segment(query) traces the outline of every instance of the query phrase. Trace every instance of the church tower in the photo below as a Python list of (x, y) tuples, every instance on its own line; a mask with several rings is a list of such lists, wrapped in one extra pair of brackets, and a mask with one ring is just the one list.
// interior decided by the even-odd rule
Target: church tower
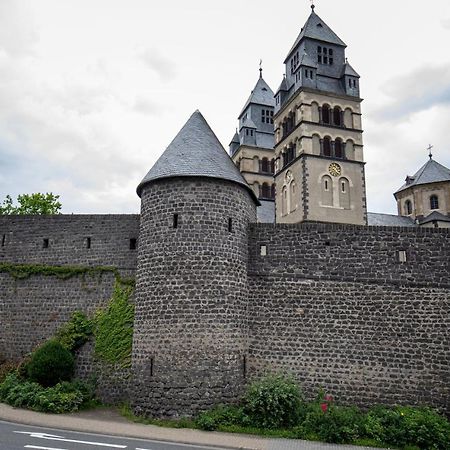
[(316, 13), (312, 5), (312, 12), (284, 61), (286, 74), (275, 96), (274, 126), (275, 130), (276, 223), (296, 223), (306, 221), (345, 223), (365, 225), (367, 221), (361, 111), (359, 76), (349, 63), (345, 55), (346, 45)]
[(258, 80), (238, 118), (239, 122), (239, 128), (236, 132), (229, 146), (230, 155), (259, 200), (263, 202), (273, 202), (275, 197), (274, 170), (275, 157), (274, 148), (274, 114), (275, 100), (273, 91), (262, 77), (262, 69), (260, 69), (260, 75)]

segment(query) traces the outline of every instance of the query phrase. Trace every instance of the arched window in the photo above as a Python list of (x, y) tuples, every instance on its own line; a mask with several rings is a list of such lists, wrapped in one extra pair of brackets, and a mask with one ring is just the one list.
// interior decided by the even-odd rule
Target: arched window
[(296, 210), (297, 206), (297, 198), (296, 200), (297, 194), (296, 184), (293, 180), (290, 185), (290, 212), (292, 212)]
[(330, 108), (328, 105), (324, 105), (322, 108), (322, 122), (325, 124), (330, 124)]
[(261, 197), (264, 199), (270, 199), (271, 197), (271, 188), (267, 183), (263, 183), (262, 188)]
[(411, 215), (412, 213), (412, 204), (410, 200), (406, 200), (404, 207), (406, 216), (407, 215)]
[(321, 186), (322, 184), (321, 195), (322, 205), (327, 206), (333, 206), (333, 190), (332, 179), (330, 176), (326, 175), (322, 177), (322, 181)]
[(275, 199), (276, 191), (276, 185), (274, 184), (272, 184), (271, 189), (271, 198), (274, 199)]
[(282, 214), (284, 217), (287, 213), (287, 188), (285, 185), (282, 190)]
[(329, 137), (325, 137), (323, 140), (323, 155), (326, 156), (331, 156), (331, 140)]
[(269, 173), (270, 172), (269, 163), (269, 159), (264, 157), (261, 162), (261, 171), (265, 173)]
[(339, 183), (339, 197), (340, 207), (346, 209), (350, 209), (350, 188), (349, 181), (345, 178), (340, 178)]
[(333, 121), (335, 126), (342, 126), (342, 121), (341, 110), (337, 105), (333, 110)]
[(275, 159), (272, 159), (270, 163), (270, 170), (273, 175), (275, 172)]
[(344, 150), (343, 146), (342, 141), (341, 139), (336, 139), (335, 144), (335, 157), (338, 158), (344, 158)]
[(434, 210), (439, 209), (439, 203), (438, 196), (436, 195), (432, 195), (430, 198), (430, 209)]
[(351, 109), (350, 108), (346, 108), (344, 114), (344, 126), (347, 128), (353, 128), (353, 114)]
[(317, 135), (313, 135), (312, 138), (312, 146), (313, 154), (318, 155), (320, 155), (320, 137)]

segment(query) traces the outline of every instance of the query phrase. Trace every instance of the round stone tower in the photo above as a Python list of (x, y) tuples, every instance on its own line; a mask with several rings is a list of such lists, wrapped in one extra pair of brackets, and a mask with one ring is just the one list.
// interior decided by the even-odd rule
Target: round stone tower
[(245, 378), (247, 339), (247, 297), (248, 224), (256, 222), (257, 199), (199, 111), (196, 111), (137, 188), (141, 201), (141, 212), (133, 351), (134, 388), (133, 407), (137, 414), (172, 417), (194, 414), (215, 404), (233, 401), (240, 395)]

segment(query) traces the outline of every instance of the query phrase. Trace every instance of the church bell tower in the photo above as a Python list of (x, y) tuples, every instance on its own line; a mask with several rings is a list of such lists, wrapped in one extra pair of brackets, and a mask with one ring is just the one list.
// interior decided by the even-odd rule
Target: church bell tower
[(296, 223), (305, 221), (347, 223), (367, 225), (367, 215), (361, 114), (360, 77), (349, 63), (345, 55), (346, 45), (316, 13), (313, 5), (311, 13), (285, 60), (285, 75), (275, 97), (275, 111), (274, 115), (275, 143), (276, 223)]

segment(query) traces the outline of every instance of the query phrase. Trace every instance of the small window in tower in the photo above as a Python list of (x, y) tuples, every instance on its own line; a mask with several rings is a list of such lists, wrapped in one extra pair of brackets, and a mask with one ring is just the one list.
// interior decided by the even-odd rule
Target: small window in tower
[(329, 49), (329, 55), (332, 56), (333, 56), (333, 49)]
[(260, 255), (263, 256), (267, 256), (267, 246), (265, 245), (260, 245)]
[(328, 64), (328, 57), (326, 56), (324, 56), (323, 60), (324, 64)]
[(320, 55), (318, 55), (318, 63), (322, 63), (322, 56)]
[(137, 246), (137, 239), (135, 238), (131, 238), (129, 241), (129, 249), (132, 250), (136, 250)]
[(87, 237), (86, 240), (86, 248), (89, 249), (91, 248), (91, 237)]
[(43, 241), (43, 246), (44, 250), (45, 248), (49, 248), (49, 240), (48, 238), (44, 238)]
[(233, 232), (233, 220), (234, 219), (230, 218), (228, 220), (228, 230), (230, 233)]
[(326, 56), (328, 53), (328, 49), (327, 48), (323, 48), (323, 52)]
[(254, 133), (252, 129), (251, 131), (251, 135), (252, 137)]
[(3, 234), (1, 242), (1, 246), (3, 247), (5, 246), (6, 236), (7, 235)]
[(322, 47), (320, 46), (318, 46), (318, 53), (322, 53)]
[(346, 186), (345, 182), (342, 182), (341, 185), (341, 189), (342, 193), (345, 193), (346, 191)]
[(273, 117), (274, 113), (272, 109), (270, 112), (270, 116)]
[(331, 56), (329, 59), (329, 64), (332, 65), (333, 65), (334, 60), (333, 59)]
[(173, 227), (174, 229), (178, 228), (179, 216), (178, 214), (174, 214), (173, 217)]
[(402, 251), (397, 251), (397, 258), (398, 262), (402, 263), (406, 263), (407, 261), (407, 252), (404, 250), (400, 250)]
[(324, 187), (327, 192), (329, 189), (329, 185), (328, 180), (325, 180), (324, 183)]

